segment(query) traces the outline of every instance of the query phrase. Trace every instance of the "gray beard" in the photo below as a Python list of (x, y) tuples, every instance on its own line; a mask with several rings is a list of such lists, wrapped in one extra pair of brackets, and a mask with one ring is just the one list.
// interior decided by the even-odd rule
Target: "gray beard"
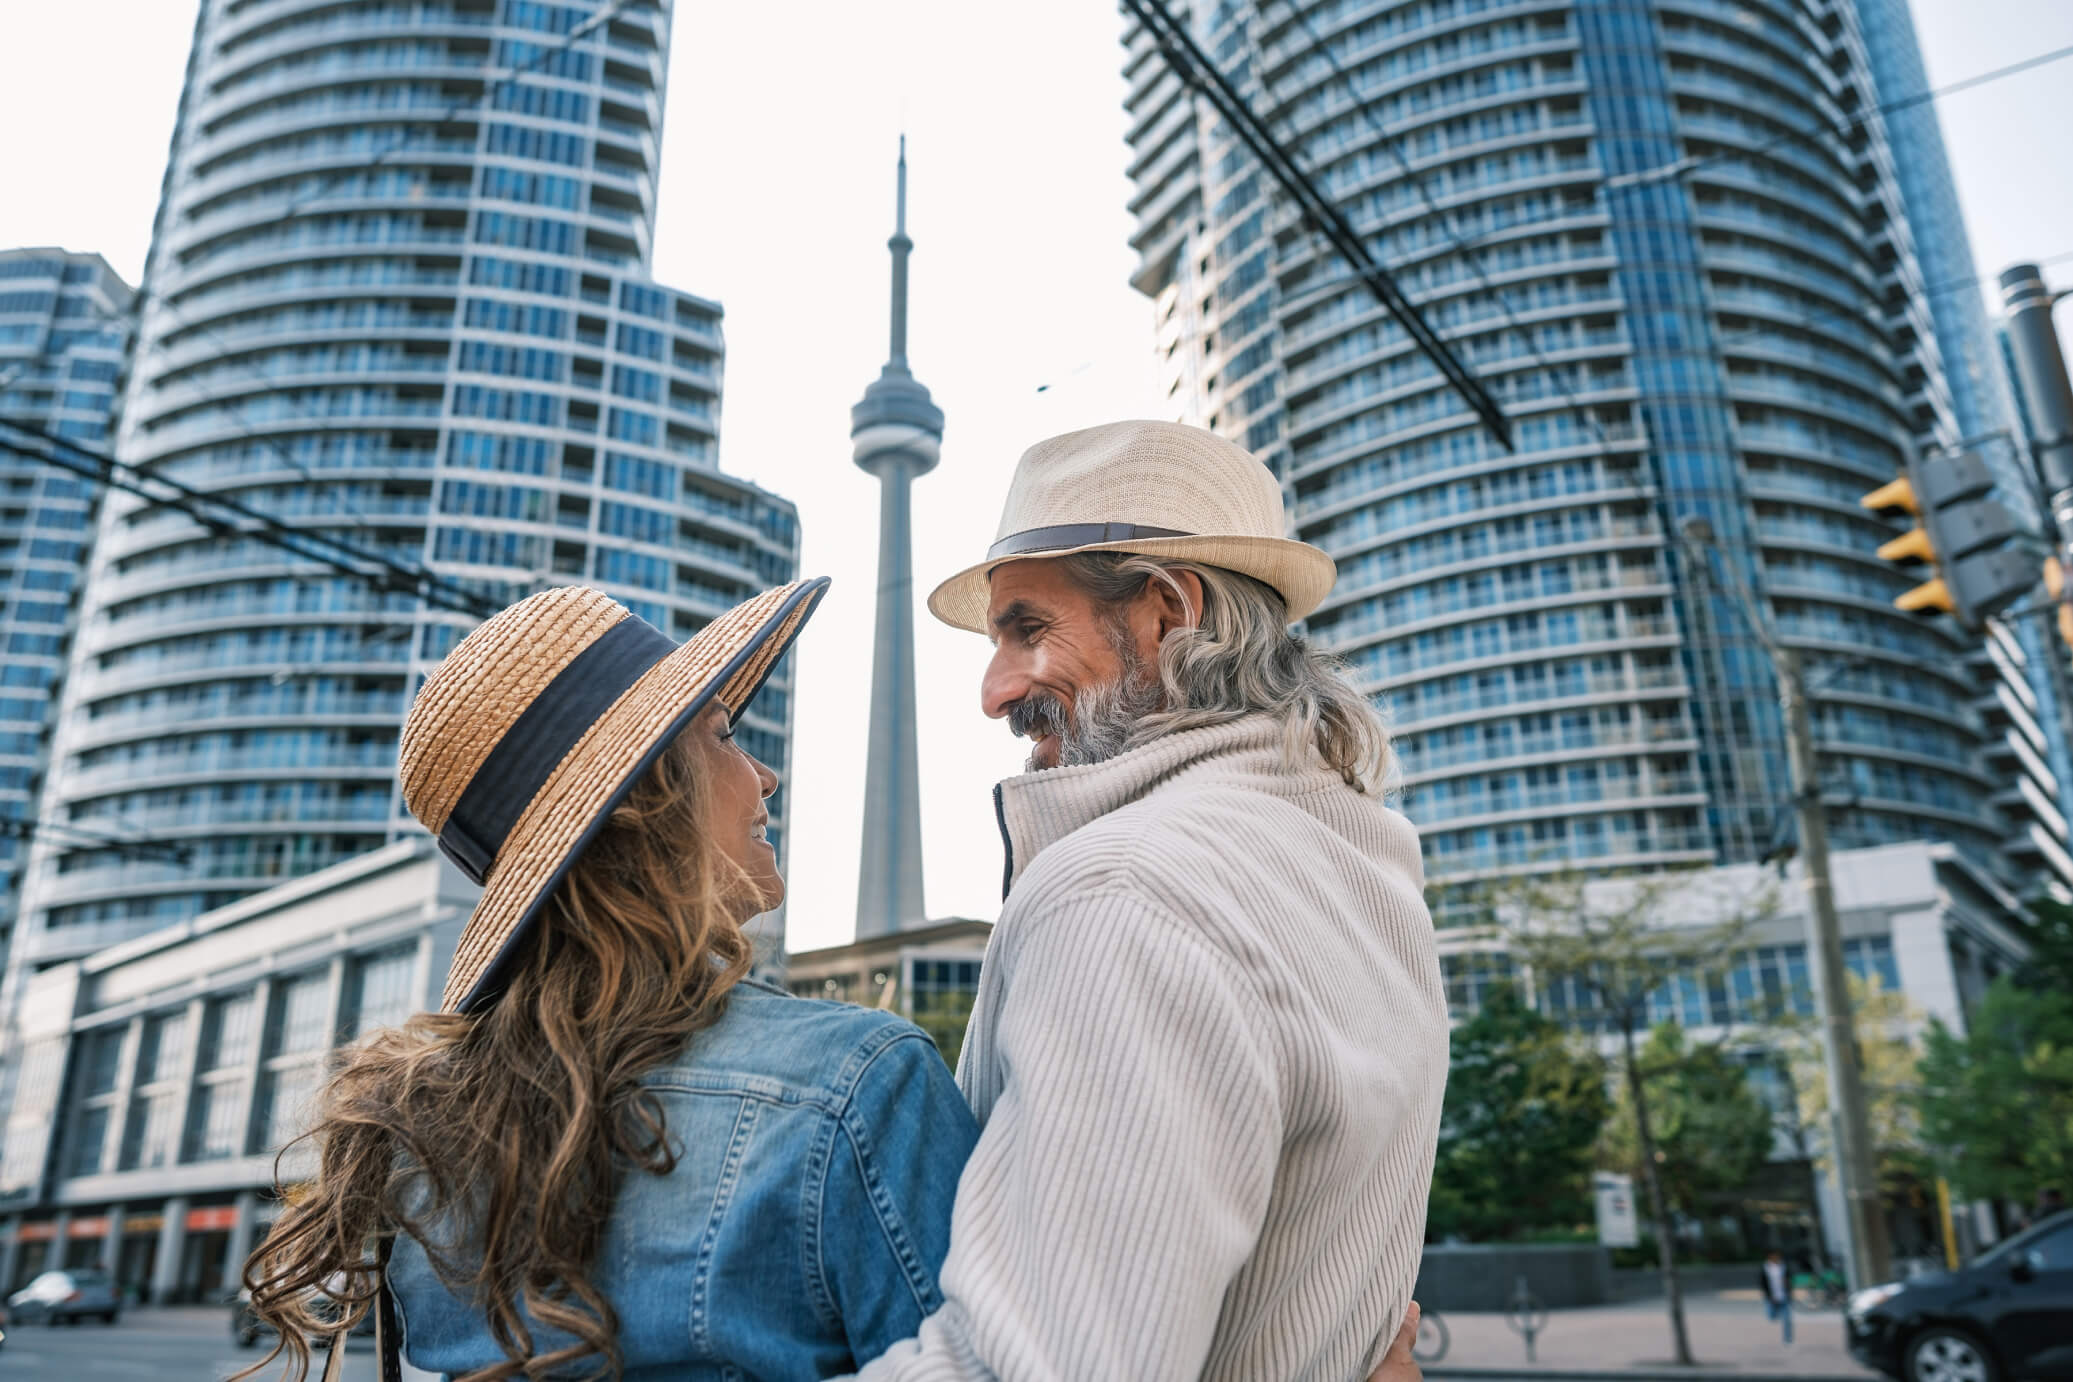
[[(1050, 734), (1058, 738), (1060, 768), (1104, 762), (1126, 750), (1137, 724), (1163, 706), (1163, 689), (1147, 664), (1127, 643), (1118, 640), (1115, 646), (1123, 664), (1120, 675), (1109, 683), (1079, 690), (1071, 715), (1057, 698), (1041, 693), (1018, 702), (1008, 716), (1012, 732), (1027, 738)], [(1024, 769), (1038, 770), (1033, 754)]]

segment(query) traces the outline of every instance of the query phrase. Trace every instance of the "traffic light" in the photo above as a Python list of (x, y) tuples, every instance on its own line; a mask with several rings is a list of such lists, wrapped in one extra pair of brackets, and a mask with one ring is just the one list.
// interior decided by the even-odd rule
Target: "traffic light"
[(1976, 455), (1959, 454), (1918, 461), (1907, 474), (1862, 497), (1861, 506), (1873, 510), (1902, 509), (1918, 518), (1916, 529), (1879, 547), (1880, 558), (1901, 563), (1925, 563), (1935, 567), (1935, 576), (1894, 599), (1896, 607), (1912, 612), (1948, 612), (1969, 629), (1978, 629), (1986, 618), (2020, 600), (2036, 583), (2034, 560), (2013, 543), (2023, 530), (2000, 503), (1988, 496), (1994, 481), (1984, 461)]
[(2044, 568), (2044, 576), (2047, 593), (2057, 606), (2057, 626), (2063, 642), (2073, 648), (2073, 591), (2068, 591), (2060, 559), (2056, 556), (2046, 557)]

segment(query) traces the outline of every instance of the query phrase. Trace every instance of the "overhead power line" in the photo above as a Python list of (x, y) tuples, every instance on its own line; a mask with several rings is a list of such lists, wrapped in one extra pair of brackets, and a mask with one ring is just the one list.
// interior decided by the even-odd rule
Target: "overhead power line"
[(1298, 207), (1306, 221), (1330, 242), (1460, 396), (1507, 450), (1513, 449), (1510, 423), (1502, 408), (1374, 258), (1344, 215), (1316, 186), (1291, 153), (1285, 149), (1201, 49), (1164, 0), (1122, 0), (1126, 9), (1157, 45), (1169, 67), (1184, 84), (1207, 100)]
[[(1502, 287), (1493, 282), (1472, 245), (1456, 234), (1443, 216), (1436, 222), (1478, 284), (1487, 293), (1532, 359), (1565, 402), (1580, 425), (1593, 436), (1601, 448), (1610, 446), (1600, 419), (1581, 403), (1570, 383), (1567, 369), (1549, 361), (1528, 330), (1524, 330)], [(1423, 179), (1417, 175), (1371, 102), (1361, 97), (1353, 78), (1298, 4), (1298, 0), (1289, 0), (1287, 8), (1315, 49), (1321, 53), (1334, 76), (1404, 176), (1428, 213), (1437, 216), (1440, 209)], [(1263, 72), (1260, 82), (1265, 89), (1266, 80)]]
[[(250, 538), (314, 562), (383, 590), (410, 594), (433, 607), (486, 619), (502, 607), (495, 601), (426, 568), (335, 538), (318, 529), (294, 527), (267, 513), (221, 495), (212, 494), (158, 472), (135, 467), (18, 421), (0, 419), (0, 452), (52, 465), (184, 513), (207, 529), (224, 536)], [(27, 441), (9, 440), (8, 432)]]
[[(258, 539), (384, 589), (420, 594), (433, 607), (486, 619), (500, 607), (465, 587), (426, 570), (318, 533), (288, 525), (261, 511), (87, 449), (22, 423), (0, 418), (0, 423), (46, 444), (41, 447), (0, 442), (0, 450), (56, 466), (183, 511), (213, 531)], [(599, 12), (486, 83), (481, 93), (450, 103), (429, 122), (435, 127), (489, 106), (497, 92), (528, 75), (635, 6), (646, 7), (651, 0), (611, 0)], [(398, 135), (364, 159), (340, 167), (292, 198), (279, 213), (247, 229), (257, 231), (280, 226), (310, 213), (325, 193), (349, 179), (379, 168), (407, 148), (414, 132), (428, 121), (409, 121)], [(135, 329), (154, 296), (174, 319), (174, 329), (199, 335), (223, 350), (223, 358), (263, 383), (272, 381), (246, 353), (233, 351), (225, 337), (211, 324), (192, 322), (153, 290), (148, 270), (125, 314), (98, 312), (102, 319)], [(224, 414), (230, 426), (246, 439), (267, 448), (308, 481), (318, 482), (318, 475), (275, 433), (254, 427), (233, 408)], [(0, 384), (5, 388), (23, 373), (70, 352), (70, 347), (55, 357), (47, 350), (18, 362)], [(313, 421), (321, 417), (293, 394), (272, 391)], [(345, 495), (346, 520), (364, 528), (366, 519)], [(132, 336), (132, 351), (142, 339)]]
[(1894, 113), (1933, 102), (1941, 97), (2001, 80), (2073, 56), (2073, 46), (2067, 46), (2031, 57), (1933, 89), (1921, 91), (1861, 110), (1845, 119), (1838, 127), (1805, 131), (1787, 129), (1748, 150), (1734, 150), (1699, 156), (1689, 156), (1652, 168), (1614, 176), (1605, 180), (1607, 188), (1622, 188), (1670, 180), (1715, 163), (1767, 152), (1787, 144), (1798, 143), (1826, 150), (1823, 140), (1862, 126), (1876, 116)]
[(184, 866), (192, 862), (193, 847), (184, 843), (154, 839), (114, 836), (49, 820), (0, 817), (0, 836), (28, 840), (40, 835), (53, 840), (67, 850), (102, 849), (113, 851), (126, 858), (162, 860)]

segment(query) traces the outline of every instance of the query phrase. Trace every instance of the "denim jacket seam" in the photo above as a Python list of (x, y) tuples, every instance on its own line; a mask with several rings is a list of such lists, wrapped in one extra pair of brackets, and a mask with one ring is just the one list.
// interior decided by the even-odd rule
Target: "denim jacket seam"
[(720, 1228), (738, 1183), (747, 1145), (759, 1120), (762, 1102), (744, 1099), (724, 1157), (705, 1231), (701, 1237), (693, 1269), (690, 1308), (691, 1344), (696, 1354), (709, 1358), (713, 1356), (709, 1317), (712, 1262)]
[(698, 1095), (748, 1098), (771, 1104), (815, 1107), (836, 1118), (842, 1117), (866, 1068), (888, 1045), (915, 1033), (904, 1024), (887, 1024), (854, 1046), (839, 1069), (825, 1085), (809, 1088), (791, 1086), (760, 1076), (715, 1077), (712, 1073), (696, 1071), (680, 1066), (647, 1073), (639, 1082), (647, 1089)]
[[(860, 1120), (852, 1117), (855, 1092), (869, 1066), (895, 1045), (894, 1039), (881, 1043), (849, 1085), (849, 1096), (845, 1101), (839, 1124), (856, 1155), (860, 1177), (880, 1228), (901, 1267), (903, 1276), (918, 1309), (924, 1315), (931, 1313), (939, 1302), (939, 1287), (920, 1261), (910, 1234), (881, 1177), (867, 1129)], [(922, 1033), (889, 1029), (895, 1039), (928, 1040)]]
[(802, 1185), (801, 1221), (804, 1233), (801, 1264), (808, 1297), (821, 1323), (839, 1337), (843, 1332), (842, 1320), (827, 1280), (823, 1218), (828, 1200), (828, 1181), (833, 1163), (833, 1151), (840, 1120), (825, 1110), (809, 1145)]

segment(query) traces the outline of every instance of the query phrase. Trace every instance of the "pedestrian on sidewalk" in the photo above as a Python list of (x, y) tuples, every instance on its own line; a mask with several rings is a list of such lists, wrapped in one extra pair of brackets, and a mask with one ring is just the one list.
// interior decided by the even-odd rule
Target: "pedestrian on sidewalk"
[(1779, 1252), (1773, 1249), (1767, 1256), (1759, 1271), (1759, 1282), (1763, 1295), (1767, 1319), (1781, 1322), (1783, 1344), (1790, 1346), (1793, 1341), (1790, 1270)]

